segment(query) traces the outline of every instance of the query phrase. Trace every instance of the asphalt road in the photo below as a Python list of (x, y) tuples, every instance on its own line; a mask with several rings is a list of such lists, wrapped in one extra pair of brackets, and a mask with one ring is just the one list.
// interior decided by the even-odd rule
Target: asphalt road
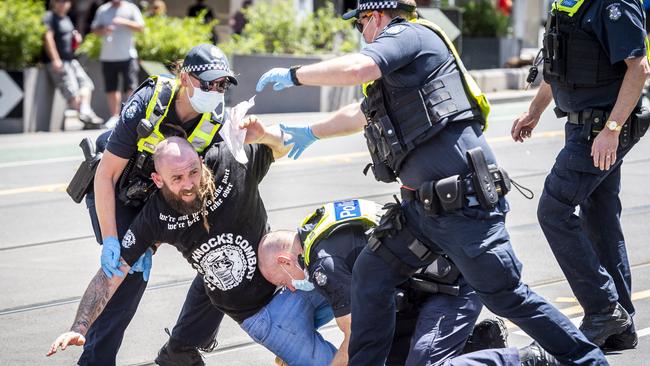
[[(44, 355), (51, 342), (70, 326), (80, 297), (90, 279), (98, 269), (100, 248), (95, 242), (85, 206), (73, 203), (64, 190), (82, 157), (77, 145), (83, 136), (96, 136), (97, 132), (68, 132), (0, 136), (0, 345), (0, 365), (48, 365), (73, 364), (82, 351), (78, 348), (69, 349), (48, 359)], [(508, 225), (516, 253), (524, 265), (524, 280), (578, 323), (582, 313), (553, 257), (538, 225), (535, 212), (544, 179), (563, 143), (563, 125), (548, 111), (531, 141), (521, 144), (512, 142), (508, 135), (512, 120), (527, 107), (527, 102), (495, 104), (488, 137), (501, 165), (508, 169), (512, 177), (535, 192), (536, 198), (530, 201), (515, 192), (508, 195), (512, 210), (508, 217)], [(293, 229), (308, 212), (324, 201), (361, 197), (386, 202), (396, 190), (396, 186), (377, 183), (360, 173), (369, 159), (361, 135), (316, 142), (298, 161), (282, 160), (275, 163), (261, 187), (273, 228)], [(635, 318), (640, 340), (637, 349), (607, 355), (611, 365), (650, 365), (650, 284), (650, 252), (646, 247), (649, 230), (647, 224), (650, 213), (650, 196), (645, 189), (650, 181), (650, 144), (643, 140), (627, 157), (623, 166), (622, 217), (633, 275), (637, 314)], [(156, 255), (150, 283), (139, 309), (126, 334), (118, 359), (118, 365), (149, 365), (166, 338), (163, 328), (173, 326), (194, 272), (173, 247), (162, 247)], [(221, 327), (217, 351), (206, 355), (208, 365), (273, 365), (273, 356), (246, 336), (232, 320), (226, 319)], [(263, 115), (265, 121), (298, 124), (319, 120), (322, 114)], [(510, 327), (510, 345), (523, 346), (532, 340), (515, 327)], [(337, 345), (342, 336), (331, 322), (322, 332)]]

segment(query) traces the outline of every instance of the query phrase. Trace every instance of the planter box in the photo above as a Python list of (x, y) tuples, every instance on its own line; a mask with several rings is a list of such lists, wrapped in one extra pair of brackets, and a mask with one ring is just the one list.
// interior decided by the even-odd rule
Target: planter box
[(257, 94), (255, 100), (256, 104), (249, 112), (254, 113), (326, 112), (335, 110), (358, 99), (361, 95), (359, 87), (309, 87), (303, 86), (290, 88), (280, 91), (273, 91), (270, 84), (260, 93), (256, 93), (255, 88), (259, 77), (265, 72), (274, 67), (289, 67), (293, 65), (302, 65), (311, 64), (324, 59), (320, 57), (301, 57), (269, 55), (233, 55), (231, 66), (237, 76), (239, 84), (227, 93), (227, 105), (232, 106)]
[(0, 133), (18, 133), (44, 131), (56, 131), (63, 129), (64, 114), (67, 104), (60, 92), (56, 89), (47, 72), (44, 68), (33, 67), (22, 71), (0, 71), (0, 92), (5, 94), (0, 101)]
[(475, 38), (463, 37), (461, 57), (467, 69), (471, 70), (500, 68), (504, 67), (507, 60), (512, 57), (519, 57), (522, 45), (522, 41), (514, 38)]

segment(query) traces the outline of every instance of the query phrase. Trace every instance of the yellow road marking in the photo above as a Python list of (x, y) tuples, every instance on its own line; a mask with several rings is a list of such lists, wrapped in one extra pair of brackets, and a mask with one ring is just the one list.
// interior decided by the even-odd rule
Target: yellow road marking
[(557, 297), (555, 300), (556, 303), (576, 303), (577, 301), (578, 300), (574, 297)]
[[(571, 317), (579, 314), (583, 314), (583, 308), (579, 305), (569, 307), (560, 309), (561, 312), (568, 317)], [(643, 290), (645, 291), (633, 292), (631, 296), (633, 301), (641, 300), (650, 297), (650, 290)], [(518, 328), (515, 324), (507, 320), (505, 320), (506, 327), (509, 329), (513, 329)], [(561, 302), (557, 299), (572, 300), (578, 301), (571, 297), (558, 297), (555, 302)]]
[[(318, 163), (323, 164), (328, 164), (349, 163), (358, 158), (367, 157), (369, 154), (367, 150), (349, 153), (329, 155), (319, 157), (301, 158), (297, 160), (287, 159), (274, 163), (274, 166), (280, 166), (301, 165)], [(53, 184), (0, 190), (0, 196), (31, 193), (63, 192), (67, 186), (67, 183), (57, 183)], [(558, 131), (546, 131), (533, 134), (532, 139), (541, 138), (551, 138), (564, 136), (564, 131), (556, 130)], [(508, 135), (486, 139), (490, 143), (495, 143), (507, 141), (512, 141), (511, 137)]]

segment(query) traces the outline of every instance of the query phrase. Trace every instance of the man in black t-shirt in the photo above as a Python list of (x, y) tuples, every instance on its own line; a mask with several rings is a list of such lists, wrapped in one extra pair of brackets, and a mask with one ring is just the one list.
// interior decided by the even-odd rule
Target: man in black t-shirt
[[(274, 159), (287, 153), (278, 127), (265, 127), (255, 119), (250, 119), (241, 126), (247, 129), (246, 143), (256, 143), (244, 146), (248, 162), (241, 166), (223, 144), (215, 145), (206, 155), (204, 165), (188, 141), (171, 137), (158, 145), (154, 158), (156, 170), (152, 177), (159, 190), (148, 201), (123, 238), (121, 253), (124, 263), (120, 270), (127, 272), (143, 253), (165, 242), (173, 245), (199, 273), (203, 275), (206, 292), (215, 306), (238, 322), (251, 337), (291, 365), (329, 364), (337, 348), (324, 340), (316, 330), (314, 320), (316, 314), (327, 313), (328, 305), (323, 297), (315, 293), (292, 293), (287, 291), (274, 294), (276, 288), (262, 277), (257, 266), (257, 245), (267, 230), (267, 215), (258, 190), (258, 186)], [(59, 346), (70, 344), (83, 344), (85, 333), (124, 278), (115, 276), (109, 279), (101, 269), (91, 283), (80, 303), (78, 313), (70, 332), (62, 334), (52, 346), (49, 354), (53, 354)]]

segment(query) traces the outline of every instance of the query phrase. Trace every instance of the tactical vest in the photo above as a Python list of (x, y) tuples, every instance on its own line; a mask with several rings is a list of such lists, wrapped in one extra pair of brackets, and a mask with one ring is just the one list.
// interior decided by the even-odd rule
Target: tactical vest
[(366, 98), (362, 104), (362, 110), (368, 122), (364, 132), (373, 161), (372, 168), (377, 180), (387, 182), (394, 181), (403, 162), (411, 151), (437, 134), (450, 121), (454, 121), (453, 117), (465, 112), (471, 112), (471, 118), (480, 120), (485, 130), (490, 107), (488, 100), (465, 68), (452, 43), (440, 28), (426, 20), (419, 19), (412, 21), (431, 30), (442, 39), (452, 55), (458, 71), (438, 76), (428, 81), (423, 86), (412, 88), (393, 88), (385, 84), (381, 79), (363, 86)]
[[(152, 156), (158, 143), (166, 138), (161, 132), (160, 128), (168, 112), (177, 90), (178, 82), (176, 78), (171, 75), (155, 75), (150, 77), (156, 82), (154, 93), (147, 106), (144, 123), (148, 121), (148, 128), (143, 128), (142, 121), (138, 128), (138, 134), (140, 138), (137, 144), (138, 151), (135, 157), (130, 159), (119, 182), (119, 197), (122, 202), (129, 206), (137, 207), (144, 203), (155, 188), (150, 176), (154, 169)], [(223, 121), (225, 106), (221, 103), (214, 112), (208, 113), (203, 113), (200, 120), (187, 139), (200, 155), (212, 142), (222, 125)]]
[(327, 237), (336, 230), (343, 227), (356, 226), (366, 229), (376, 226), (379, 221), (380, 211), (376, 203), (370, 201), (358, 199), (360, 200), (341, 201), (333, 202), (324, 205), (308, 216), (302, 222), (298, 231), (303, 245), (304, 253), (304, 263), (308, 267), (311, 249), (321, 240)]
[(582, 29), (581, 25), (585, 15), (590, 7), (598, 1), (572, 0), (562, 0), (553, 2), (553, 8), (546, 25), (546, 29), (543, 40), (543, 70), (544, 80), (548, 83), (570, 88), (583, 87), (597, 87), (609, 84), (618, 80), (622, 80), (627, 68), (623, 60), (612, 65), (607, 54), (595, 35)]

